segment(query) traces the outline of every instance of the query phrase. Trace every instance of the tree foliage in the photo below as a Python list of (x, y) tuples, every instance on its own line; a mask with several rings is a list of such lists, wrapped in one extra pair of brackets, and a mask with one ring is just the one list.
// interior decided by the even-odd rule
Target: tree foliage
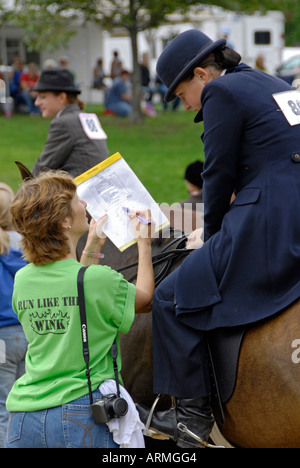
[(289, 45), (300, 40), (300, 0), (206, 0), (202, 3), (197, 0), (92, 0), (88, 1), (80, 0), (15, 0), (15, 8), (10, 14), (10, 20), (24, 28), (26, 33), (26, 41), (30, 49), (42, 50), (52, 50), (60, 46), (64, 46), (75, 31), (79, 22), (94, 21), (100, 23), (108, 30), (120, 26), (134, 33), (151, 28), (155, 28), (165, 21), (168, 15), (175, 11), (186, 12), (189, 7), (196, 5), (200, 7), (210, 5), (218, 6), (230, 11), (252, 13), (256, 11), (279, 10), (285, 14), (287, 25), (287, 41)]

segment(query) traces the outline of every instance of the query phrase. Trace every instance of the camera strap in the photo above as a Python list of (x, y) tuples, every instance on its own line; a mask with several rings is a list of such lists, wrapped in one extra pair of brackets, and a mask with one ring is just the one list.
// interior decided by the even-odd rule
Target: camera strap
[[(89, 357), (88, 337), (87, 326), (86, 311), (84, 295), (84, 291), (83, 280), (85, 271), (89, 267), (85, 266), (79, 270), (77, 279), (78, 295), (78, 300), (80, 312), (81, 326), (83, 349), (83, 355), (86, 366), (86, 375), (88, 383), (90, 404), (93, 404), (93, 400), (91, 384), (90, 378)], [(115, 338), (113, 344), (111, 348), (111, 352), (113, 359), (114, 370), (117, 389), (117, 394), (119, 398), (120, 395), (120, 389), (119, 382), (117, 361), (118, 351), (116, 339)]]

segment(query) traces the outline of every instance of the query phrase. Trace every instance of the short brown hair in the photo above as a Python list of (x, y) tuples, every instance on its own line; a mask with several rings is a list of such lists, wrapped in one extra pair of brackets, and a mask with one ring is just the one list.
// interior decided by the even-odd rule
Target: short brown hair
[(63, 220), (68, 216), (72, 216), (71, 206), (71, 202), (76, 193), (76, 186), (71, 176), (63, 171), (48, 171), (41, 173), (35, 178), (25, 181), (18, 191), (14, 201), (11, 206), (11, 212), (15, 229), (23, 236), (22, 241), (23, 253), (27, 261), (38, 265), (42, 265), (63, 259), (70, 251), (66, 236), (62, 227)]

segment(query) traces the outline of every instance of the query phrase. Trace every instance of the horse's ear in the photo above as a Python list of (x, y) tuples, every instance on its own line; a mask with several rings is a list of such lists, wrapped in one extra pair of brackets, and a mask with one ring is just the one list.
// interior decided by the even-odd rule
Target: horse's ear
[(18, 161), (15, 161), (15, 163), (18, 167), (23, 181), (29, 179), (33, 179), (34, 177), (32, 173), (30, 171), (25, 165)]

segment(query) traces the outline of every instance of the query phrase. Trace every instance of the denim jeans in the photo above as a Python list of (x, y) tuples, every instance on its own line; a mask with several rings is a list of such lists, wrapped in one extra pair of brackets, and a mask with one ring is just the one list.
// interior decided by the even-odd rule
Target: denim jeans
[(107, 105), (107, 109), (108, 109), (123, 117), (127, 117), (131, 113), (132, 107), (128, 102), (122, 101), (117, 102), (111, 103)]
[[(39, 411), (10, 413), (8, 429), (6, 441), (6, 448), (118, 448), (106, 424), (95, 424), (91, 414), (89, 396), (86, 395), (65, 405)], [(93, 392), (93, 397), (94, 401), (98, 399), (102, 396), (98, 389)]]
[(1, 350), (6, 353), (1, 353), (0, 370), (0, 448), (4, 448), (4, 444), (8, 421), (8, 413), (5, 406), (7, 397), (15, 381), (25, 373), (25, 356), (27, 349), (27, 342), (21, 325), (14, 325), (16, 326), (1, 327), (0, 330)]
[(28, 108), (29, 113), (38, 114), (40, 113), (39, 107), (35, 106), (35, 103), (36, 97), (31, 97), (30, 93), (24, 90), (22, 91), (21, 92), (21, 96), (25, 102)]

